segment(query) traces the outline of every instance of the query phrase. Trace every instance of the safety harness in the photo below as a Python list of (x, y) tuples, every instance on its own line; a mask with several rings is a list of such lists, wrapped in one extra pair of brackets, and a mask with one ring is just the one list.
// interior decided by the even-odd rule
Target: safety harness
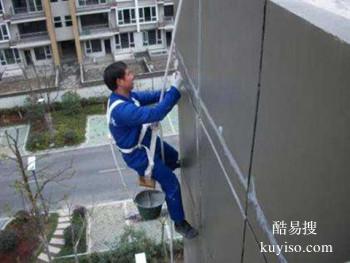
[[(148, 160), (148, 165), (145, 171), (144, 176), (151, 179), (152, 175), (152, 170), (154, 166), (154, 158), (156, 145), (156, 141), (159, 127), (157, 123), (147, 123), (142, 125), (142, 128), (139, 135), (138, 141), (136, 145), (130, 148), (121, 148), (116, 144), (119, 151), (125, 154), (131, 154), (134, 150), (144, 148), (146, 152)], [(111, 100), (108, 100), (106, 117), (107, 119), (107, 125), (109, 125), (111, 120), (111, 115), (114, 109), (119, 105), (125, 102), (124, 100), (118, 99), (109, 106)], [(152, 131), (151, 136), (151, 140), (149, 149), (146, 145), (142, 144), (144, 138), (149, 127), (150, 127)], [(132, 98), (136, 106), (140, 107), (139, 101), (134, 98)], [(153, 183), (144, 185), (149, 187), (154, 188)]]

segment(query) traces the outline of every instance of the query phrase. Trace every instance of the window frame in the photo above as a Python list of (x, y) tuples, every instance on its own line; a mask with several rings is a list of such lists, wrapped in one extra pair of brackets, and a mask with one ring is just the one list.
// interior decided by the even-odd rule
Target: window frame
[[(174, 9), (174, 4), (166, 4), (168, 5), (164, 5), (164, 17), (171, 18), (169, 17), (174, 17), (175, 7)], [(166, 12), (165, 13), (166, 8), (172, 8), (172, 15), (167, 15), (165, 14)]]
[(71, 15), (65, 15), (64, 18), (65, 27), (73, 26), (72, 25), (72, 20)]
[[(142, 6), (138, 8), (139, 16), (139, 22), (142, 23), (153, 23), (158, 21), (158, 13), (157, 6), (155, 5), (151, 5), (149, 6)], [(147, 9), (149, 8), (150, 19), (148, 20), (146, 20), (145, 11), (146, 7)]]
[[(85, 50), (86, 54), (91, 54), (103, 52), (102, 43), (101, 44), (101, 39), (93, 39), (85, 41)], [(94, 48), (94, 46), (93, 42), (98, 43), (99, 43), (99, 47), (98, 51), (96, 51), (93, 49), (96, 48), (96, 45)]]
[(3, 7), (3, 3), (2, 0), (0, 0), (0, 15), (3, 15), (4, 13)]
[[(9, 29), (7, 23), (1, 23), (0, 26), (0, 42), (7, 41), (11, 40), (10, 39), (10, 34)], [(4, 28), (5, 28), (6, 34), (4, 34), (3, 29)]]
[[(35, 59), (38, 61), (40, 60), (44, 60), (51, 59), (52, 57), (51, 50), (49, 45), (45, 46), (35, 47), (34, 50)], [(38, 53), (35, 51), (39, 50), (42, 51), (42, 54), (39, 55), (42, 55), (41, 59), (40, 57), (39, 59), (37, 55)]]
[[(62, 18), (61, 16), (55, 16), (54, 19), (54, 26), (55, 28), (59, 28), (63, 27)], [(58, 17), (58, 21), (57, 19)]]
[[(4, 66), (9, 65), (11, 65), (21, 63), (21, 60), (18, 49), (14, 49), (9, 48), (5, 49), (0, 49), (0, 64)], [(6, 56), (5, 51), (6, 50), (12, 51), (12, 54), (14, 61), (13, 63), (9, 63), (9, 62)]]
[[(128, 49), (136, 47), (135, 46), (134, 37), (134, 33), (132, 32), (126, 32), (124, 33), (116, 34), (115, 37), (115, 48), (118, 50)], [(122, 42), (121, 35), (125, 35), (125, 33), (128, 37), (128, 47), (123, 47)]]
[[(151, 46), (164, 44), (163, 43), (161, 30), (159, 29), (153, 29), (151, 30), (143, 31), (143, 46)], [(149, 38), (150, 31), (155, 31), (155, 39), (154, 44), (150, 44), (150, 36)]]
[[(136, 24), (136, 15), (135, 8), (122, 8), (117, 10), (117, 23), (119, 26), (128, 25), (132, 25)], [(128, 12), (130, 22), (126, 23), (125, 20), (124, 13), (125, 11)]]

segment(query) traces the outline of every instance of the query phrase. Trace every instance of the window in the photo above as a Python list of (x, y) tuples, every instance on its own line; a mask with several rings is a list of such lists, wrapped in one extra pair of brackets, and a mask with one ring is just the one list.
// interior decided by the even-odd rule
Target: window
[(0, 41), (7, 40), (9, 40), (9, 36), (7, 26), (6, 24), (1, 24), (0, 27)]
[(41, 0), (29, 0), (27, 1), (29, 10), (30, 11), (34, 12), (43, 10)]
[(51, 55), (51, 51), (49, 46), (42, 46), (44, 47), (40, 47), (34, 48), (34, 52), (35, 54), (36, 60), (43, 60), (48, 59), (52, 57)]
[(61, 18), (60, 16), (56, 16), (55, 18), (54, 16), (54, 24), (56, 28), (58, 28), (62, 27), (62, 23)]
[(128, 48), (135, 47), (134, 40), (134, 36), (132, 32), (128, 33), (122, 33), (118, 35), (115, 36), (116, 45), (116, 49), (123, 49)]
[(128, 24), (136, 23), (135, 9), (123, 9), (118, 11), (118, 23), (119, 25)]
[(174, 15), (174, 6), (172, 5), (165, 5), (164, 8), (164, 16), (167, 17), (173, 17)]
[(147, 31), (144, 31), (143, 34), (143, 46), (147, 46), (151, 45), (162, 44), (162, 40), (161, 31), (159, 30), (151, 30)]
[(151, 7), (145, 7), (139, 8), (139, 21), (142, 22), (157, 21), (157, 17), (156, 8), (155, 6)]
[(2, 1), (0, 1), (0, 14), (4, 14), (3, 13)]
[[(104, 4), (108, 1), (106, 0), (78, 0), (79, 7), (80, 6), (95, 5)], [(66, 0), (61, 0), (64, 1), (68, 1)]]
[(6, 65), (11, 64), (20, 63), (21, 61), (18, 50), (16, 49), (4, 49), (0, 50), (0, 61), (1, 65)]
[(71, 16), (65, 16), (65, 25), (66, 27), (71, 26), (72, 26), (72, 21)]
[(58, 0), (50, 0), (50, 2), (58, 2)]
[(86, 52), (89, 53), (94, 53), (101, 52), (102, 50), (101, 40), (97, 39), (98, 40), (89, 40), (85, 42)]

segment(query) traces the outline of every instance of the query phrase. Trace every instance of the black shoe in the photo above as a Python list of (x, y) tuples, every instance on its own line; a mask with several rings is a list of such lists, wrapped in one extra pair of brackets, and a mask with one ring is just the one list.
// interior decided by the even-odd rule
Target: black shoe
[(182, 221), (184, 222), (178, 223), (180, 224), (175, 223), (175, 231), (182, 235), (184, 237), (188, 239), (192, 239), (196, 237), (198, 235), (198, 231), (194, 228), (185, 220)]

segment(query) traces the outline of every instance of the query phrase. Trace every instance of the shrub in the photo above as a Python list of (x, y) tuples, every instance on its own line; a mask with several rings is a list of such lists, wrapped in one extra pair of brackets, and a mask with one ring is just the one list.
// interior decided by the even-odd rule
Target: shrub
[(51, 103), (51, 109), (55, 111), (63, 110), (62, 109), (62, 103), (60, 102), (54, 101), (56, 102)]
[[(79, 257), (79, 262), (84, 263), (114, 263), (112, 262), (125, 263), (134, 262), (134, 254), (142, 252), (146, 252), (147, 262), (152, 263), (162, 263), (169, 262), (169, 258), (164, 254), (163, 245), (147, 237), (146, 233), (144, 231), (136, 230), (131, 227), (126, 227), (122, 236), (118, 239), (116, 244), (113, 249), (107, 252), (97, 253), (92, 253), (91, 255)], [(174, 240), (173, 247), (175, 255), (175, 259), (183, 257), (183, 240)], [(61, 260), (56, 262), (65, 263), (71, 262), (68, 261)], [(167, 249), (168, 257), (170, 252), (167, 244)]]
[(86, 214), (86, 208), (82, 206), (80, 206), (76, 207), (73, 211), (73, 218), (78, 217), (79, 217), (84, 219)]
[(159, 250), (160, 246), (157, 246), (155, 241), (147, 237), (144, 231), (135, 230), (130, 227), (126, 227), (116, 246), (111, 255), (114, 261), (112, 262), (124, 263), (133, 262), (135, 253), (138, 253), (147, 251), (147, 261), (151, 261), (152, 257), (155, 255), (160, 255), (161, 252)]
[[(82, 234), (78, 247), (78, 251), (81, 252), (85, 252), (86, 248), (86, 238), (85, 233), (86, 229), (86, 225), (84, 226), (86, 210), (86, 208), (81, 206), (74, 209), (73, 212), (72, 216), (71, 225), (64, 230), (64, 234), (65, 246), (67, 248), (72, 248), (72, 245), (76, 242), (79, 237), (79, 234)], [(73, 237), (73, 233), (74, 235), (74, 240)]]
[(81, 113), (82, 109), (81, 103), (80, 101), (80, 97), (77, 93), (69, 91), (70, 92), (66, 92), (62, 97), (62, 109), (65, 115), (73, 115)]
[(16, 222), (20, 224), (28, 223), (31, 217), (30, 213), (24, 210), (18, 210), (20, 211), (16, 212), (15, 217)]
[(0, 109), (0, 115), (7, 115), (14, 114), (18, 114), (19, 111), (22, 115), (25, 115), (26, 110), (25, 107), (16, 106), (12, 108), (8, 108)]
[(26, 118), (32, 122), (34, 121), (43, 119), (45, 112), (45, 105), (42, 103), (37, 103), (34, 98), (27, 97), (25, 102), (25, 106), (24, 106), (26, 114), (25, 115)]
[(67, 129), (69, 130), (64, 131), (63, 138), (64, 136), (64, 143), (67, 144), (73, 144), (78, 140), (78, 136), (76, 131), (72, 129)]
[(27, 144), (27, 148), (32, 151), (35, 150), (41, 150), (46, 149), (49, 144), (50, 138), (49, 134), (47, 133), (33, 133), (29, 138)]
[(18, 242), (18, 238), (16, 232), (13, 230), (8, 230), (4, 229), (6, 230), (0, 232), (0, 252), (8, 252), (14, 250), (16, 247)]
[(103, 97), (96, 97), (82, 98), (81, 100), (81, 104), (83, 107), (91, 105), (100, 104), (104, 103), (109, 99), (105, 96), (101, 96)]
[(73, 244), (73, 239), (72, 230), (73, 228), (74, 235), (74, 239), (77, 240), (78, 238), (79, 233), (81, 228), (80, 225), (76, 224), (71, 224), (71, 225), (67, 227), (64, 231), (64, 237), (65, 245), (68, 246), (72, 246)]

